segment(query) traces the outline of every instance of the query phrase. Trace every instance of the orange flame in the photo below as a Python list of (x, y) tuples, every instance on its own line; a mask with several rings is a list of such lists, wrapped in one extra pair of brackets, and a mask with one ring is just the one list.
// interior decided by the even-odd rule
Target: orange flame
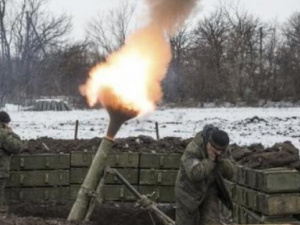
[(89, 78), (85, 85), (80, 87), (81, 93), (87, 97), (89, 105), (92, 106), (99, 102), (109, 111), (114, 111), (127, 112), (124, 114), (130, 114), (131, 118), (154, 110), (156, 104), (162, 96), (160, 83), (166, 73), (168, 65), (171, 59), (171, 51), (169, 42), (167, 40), (165, 33), (173, 34), (177, 27), (181, 25), (192, 11), (198, 0), (146, 0), (148, 6), (150, 11), (150, 23), (144, 28), (139, 30), (130, 37), (122, 48), (118, 51), (109, 56), (106, 63), (101, 63), (96, 66), (90, 71)]
[(167, 69), (168, 64), (171, 58), (171, 51), (167, 40), (163, 32), (157, 28), (153, 27), (148, 27), (137, 32), (131, 37), (123, 48), (109, 56), (106, 63), (101, 63), (97, 65), (90, 71), (89, 78), (86, 84), (80, 87), (81, 93), (87, 97), (89, 105), (92, 106), (99, 102), (106, 108), (112, 108), (118, 110), (124, 110), (134, 111), (138, 115), (144, 114), (155, 109), (155, 104), (159, 101), (162, 95), (160, 84)]

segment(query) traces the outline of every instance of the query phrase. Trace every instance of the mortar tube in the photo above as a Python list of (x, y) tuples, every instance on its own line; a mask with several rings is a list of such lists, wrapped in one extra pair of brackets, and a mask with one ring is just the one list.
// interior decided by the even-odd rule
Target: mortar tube
[(110, 121), (107, 132), (107, 138), (112, 139), (113, 139), (120, 128), (124, 122), (133, 118), (137, 116), (138, 112), (137, 111), (129, 110), (124, 108), (122, 109), (117, 109), (108, 107), (105, 109), (107, 109), (110, 119)]
[(85, 218), (91, 198), (91, 194), (95, 192), (100, 180), (103, 175), (106, 164), (107, 154), (111, 149), (113, 145), (113, 141), (105, 137), (103, 138), (94, 158), (88, 172), (80, 189), (78, 193), (77, 198), (71, 210), (67, 220), (72, 221), (81, 221)]
[(104, 174), (104, 170), (106, 166), (107, 155), (111, 149), (114, 142), (114, 138), (123, 123), (128, 120), (136, 116), (135, 112), (129, 111), (124, 111), (111, 108), (106, 108), (109, 114), (110, 120), (108, 127), (107, 134), (105, 138), (103, 138), (101, 143), (93, 160), (88, 172), (80, 189), (78, 193), (77, 198), (74, 204), (68, 217), (68, 221), (83, 221), (86, 216), (92, 196), (90, 195), (96, 193), (96, 190), (99, 183)]

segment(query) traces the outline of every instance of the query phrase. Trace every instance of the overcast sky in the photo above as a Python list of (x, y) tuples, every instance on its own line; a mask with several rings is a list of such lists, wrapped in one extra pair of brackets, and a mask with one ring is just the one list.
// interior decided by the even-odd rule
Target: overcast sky
[[(122, 0), (49, 0), (49, 11), (59, 13), (57, 14), (65, 13), (73, 17), (74, 32), (79, 35), (83, 36), (85, 26), (87, 22), (94, 16), (98, 13), (102, 13), (108, 10), (118, 6), (118, 3)], [(277, 19), (277, 21), (282, 22), (286, 20), (292, 13), (297, 11), (300, 12), (300, 0), (238, 0), (240, 5), (245, 9), (251, 13), (260, 17), (265, 21), (271, 21)], [(198, 15), (204, 15), (208, 14), (219, 4), (219, 0), (202, 0), (201, 3), (203, 11), (199, 11)], [(144, 0), (129, 0), (132, 2), (140, 3)], [(232, 2), (232, 0), (222, 0), (225, 2)], [(142, 13), (140, 9), (141, 7), (136, 8)]]

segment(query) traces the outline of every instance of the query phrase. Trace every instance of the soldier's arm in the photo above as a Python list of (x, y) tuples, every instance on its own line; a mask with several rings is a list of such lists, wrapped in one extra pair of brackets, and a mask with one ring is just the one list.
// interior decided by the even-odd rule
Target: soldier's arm
[(16, 134), (12, 132), (11, 133), (7, 133), (2, 129), (0, 132), (1, 144), (1, 148), (3, 148), (3, 149), (11, 154), (15, 154), (19, 153), (23, 146), (22, 142), (19, 136)]
[(188, 177), (192, 180), (197, 181), (199, 181), (205, 178), (211, 173), (215, 166), (215, 163), (210, 159), (204, 159), (200, 160), (193, 152), (194, 148), (198, 148), (199, 147), (196, 143), (192, 142), (187, 148), (186, 150), (186, 154), (182, 162)]
[(217, 171), (225, 178), (230, 180), (231, 179), (233, 175), (234, 167), (233, 162), (229, 159), (222, 159), (217, 162)]

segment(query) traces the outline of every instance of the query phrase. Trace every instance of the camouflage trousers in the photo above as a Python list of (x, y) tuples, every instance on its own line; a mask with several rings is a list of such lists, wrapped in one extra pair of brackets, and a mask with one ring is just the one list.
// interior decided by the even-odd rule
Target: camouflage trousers
[(193, 214), (187, 212), (187, 210), (178, 202), (177, 201), (176, 216), (176, 225), (207, 225), (220, 224), (220, 215), (219, 200), (215, 192), (214, 192), (207, 195), (200, 206), (199, 207)]
[(4, 204), (5, 202), (5, 191), (6, 179), (2, 178), (0, 178), (0, 206)]
[(8, 207), (6, 206), (5, 195), (5, 191), (6, 179), (0, 178), (0, 213), (7, 213), (8, 211)]

